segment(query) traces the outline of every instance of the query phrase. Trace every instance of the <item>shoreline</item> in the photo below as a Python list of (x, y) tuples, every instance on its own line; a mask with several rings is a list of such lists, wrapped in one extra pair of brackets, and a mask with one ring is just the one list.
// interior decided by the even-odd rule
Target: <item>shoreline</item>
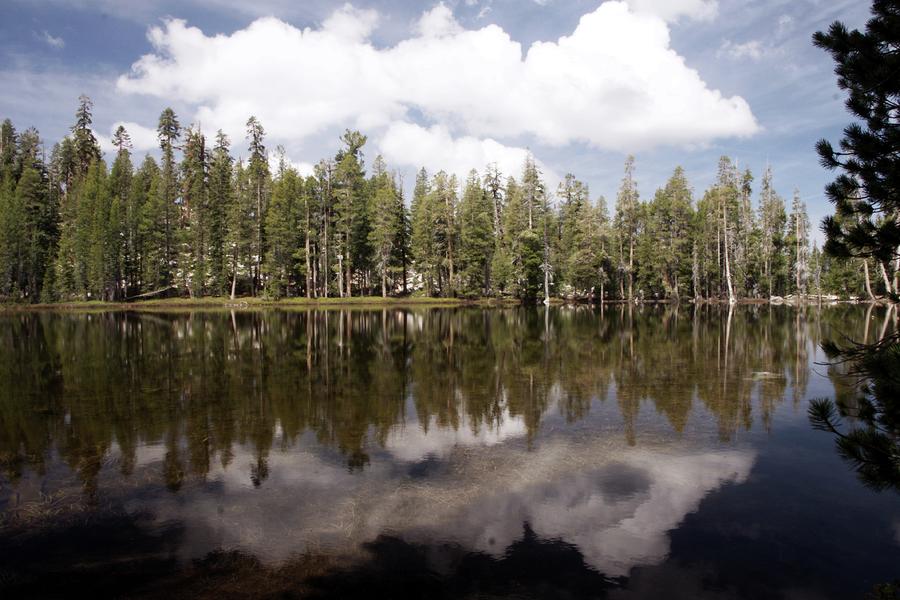
[[(393, 308), (416, 307), (450, 308), (459, 307), (506, 307), (532, 305), (541, 306), (540, 300), (529, 304), (519, 299), (486, 297), (476, 298), (391, 297), (368, 296), (359, 296), (347, 298), (334, 297), (322, 298), (301, 298), (270, 299), (258, 297), (232, 298), (226, 297), (178, 298), (126, 301), (74, 301), (51, 303), (0, 303), (0, 312), (59, 311), (132, 311), (178, 309), (220, 309), (239, 310), (261, 308), (371, 308), (389, 307)], [(787, 306), (792, 307), (849, 304), (892, 304), (888, 299), (868, 300), (819, 300), (814, 299), (789, 302), (774, 302), (769, 299), (739, 299), (734, 304), (742, 306)], [(669, 305), (729, 305), (728, 299), (690, 299), (680, 301), (668, 300), (644, 300), (632, 301), (635, 306)], [(554, 306), (601, 306), (587, 299), (566, 298), (550, 298), (550, 304)], [(627, 300), (616, 300), (603, 301), (603, 306), (618, 306), (630, 304)]]

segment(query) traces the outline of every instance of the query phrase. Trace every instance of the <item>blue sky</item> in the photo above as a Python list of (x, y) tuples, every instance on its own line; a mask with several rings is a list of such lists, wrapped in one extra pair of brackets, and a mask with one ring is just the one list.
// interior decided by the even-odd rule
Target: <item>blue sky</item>
[(526, 149), (534, 153), (551, 184), (568, 171), (590, 184), (592, 195), (614, 200), (626, 154), (635, 153), (641, 197), (650, 198), (676, 165), (683, 165), (698, 197), (715, 176), (718, 157), (726, 153), (754, 172), (758, 184), (766, 164), (772, 165), (777, 189), (787, 200), (798, 187), (814, 223), (831, 210), (821, 191), (831, 175), (820, 168), (812, 146), (821, 136), (836, 140), (848, 120), (827, 54), (811, 46), (810, 35), (836, 19), (861, 28), (869, 12), (863, 0), (628, 0), (621, 2), (546, 0), (462, 0), (439, 3), (359, 0), (350, 4), (315, 1), (264, 0), (237, 4), (222, 0), (4, 0), (0, 30), (0, 117), (10, 117), (19, 129), (35, 125), (49, 145), (67, 133), (79, 93), (95, 99), (95, 131), (105, 138), (120, 121), (131, 131), (138, 154), (153, 150), (155, 122), (162, 108), (172, 105), (184, 125), (194, 123), (210, 134), (222, 127), (232, 138), (236, 155), (244, 152), (243, 125), (250, 113), (257, 114), (269, 133), (268, 146), (283, 145), (290, 160), (303, 169), (336, 151), (338, 134), (348, 126), (369, 134), (368, 161), (380, 152), (409, 182), (416, 165), (462, 173), (490, 161), (515, 174)]

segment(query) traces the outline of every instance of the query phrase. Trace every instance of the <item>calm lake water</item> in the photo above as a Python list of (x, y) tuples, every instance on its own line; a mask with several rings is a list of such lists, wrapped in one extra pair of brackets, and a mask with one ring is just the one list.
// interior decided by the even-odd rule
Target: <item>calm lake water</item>
[(564, 308), (58, 313), (0, 313), (0, 597), (71, 597), (80, 589), (99, 597), (390, 597), (859, 598), (876, 584), (900, 577), (900, 495), (865, 489), (838, 456), (830, 435), (812, 430), (805, 415), (809, 398), (847, 393), (850, 381), (826, 364), (819, 343), (844, 335), (870, 341), (895, 326), (882, 309), (848, 306), (804, 310), (784, 307), (644, 307)]

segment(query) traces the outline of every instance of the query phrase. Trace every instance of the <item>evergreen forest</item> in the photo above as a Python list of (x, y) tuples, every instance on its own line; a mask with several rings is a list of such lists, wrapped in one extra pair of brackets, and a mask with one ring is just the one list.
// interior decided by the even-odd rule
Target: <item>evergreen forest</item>
[(305, 298), (368, 296), (490, 297), (529, 300), (556, 297), (596, 301), (738, 300), (831, 295), (872, 299), (898, 291), (897, 262), (876, 257), (833, 257), (812, 244), (806, 207), (797, 189), (787, 199), (777, 192), (770, 167), (759, 178), (729, 157), (720, 158), (715, 183), (701, 193), (694, 190), (680, 166), (651, 198), (640, 198), (634, 157), (627, 157), (616, 199), (592, 198), (587, 185), (569, 173), (554, 191), (530, 156), (519, 173), (501, 173), (494, 164), (461, 180), (449, 173), (418, 171), (410, 199), (405, 198), (403, 182), (379, 155), (366, 165), (366, 135), (347, 129), (334, 156), (319, 161), (312, 175), (302, 176), (279, 148), (268, 150), (263, 124), (250, 116), (244, 140), (231, 140), (220, 131), (211, 140), (196, 126), (183, 127), (173, 109), (164, 109), (158, 123), (159, 157), (135, 158), (128, 132), (120, 125), (112, 139), (116, 154), (108, 165), (92, 128), (92, 101), (81, 96), (69, 134), (49, 151), (34, 127), (20, 132), (6, 119), (0, 128), (0, 301), (22, 303), (92, 300), (122, 301), (163, 296)]

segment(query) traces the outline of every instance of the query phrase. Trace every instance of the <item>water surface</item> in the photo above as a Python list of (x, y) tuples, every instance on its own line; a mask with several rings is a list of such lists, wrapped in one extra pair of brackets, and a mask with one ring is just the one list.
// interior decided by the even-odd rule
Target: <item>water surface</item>
[(865, 489), (835, 454), (831, 437), (811, 429), (805, 414), (809, 398), (848, 393), (850, 384), (818, 349), (824, 338), (874, 339), (895, 325), (883, 310), (848, 306), (820, 308), (619, 307), (567, 308), (40, 313), (0, 313), (0, 591), (17, 596), (68, 596), (80, 585), (102, 597), (297, 596), (324, 597), (544, 597), (675, 598), (859, 598), (876, 584), (900, 576), (900, 506), (897, 495)]

